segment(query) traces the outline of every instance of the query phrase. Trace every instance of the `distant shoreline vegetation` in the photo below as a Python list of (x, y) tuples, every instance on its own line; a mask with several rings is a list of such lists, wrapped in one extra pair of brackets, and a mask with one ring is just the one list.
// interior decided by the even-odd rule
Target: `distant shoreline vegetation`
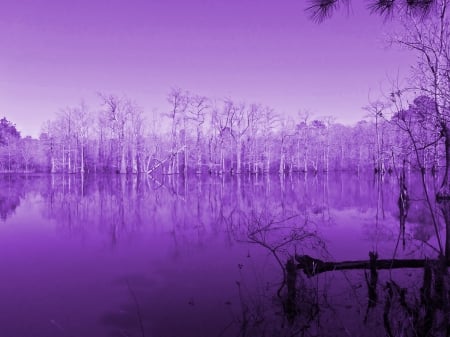
[(207, 98), (174, 88), (167, 97), (170, 107), (167, 113), (162, 114), (159, 121), (149, 121), (140, 107), (129, 98), (102, 94), (100, 108), (92, 111), (84, 103), (72, 108), (66, 108), (56, 115), (54, 120), (45, 123), (38, 139), (21, 136), (14, 123), (4, 118), (0, 120), (0, 172), (83, 173), (106, 173), (199, 174), (266, 174), (270, 173), (291, 174), (295, 172), (362, 171), (384, 172), (404, 167), (434, 171), (445, 166), (445, 143), (426, 111), (433, 109), (433, 100), (425, 96), (420, 96), (405, 110), (391, 112), (388, 104), (376, 102), (367, 107), (368, 117), (352, 126), (346, 126), (335, 122), (332, 117), (314, 119), (307, 113), (298, 114), (297, 118), (283, 118), (272, 109), (258, 104), (238, 103), (228, 98), (218, 103)]

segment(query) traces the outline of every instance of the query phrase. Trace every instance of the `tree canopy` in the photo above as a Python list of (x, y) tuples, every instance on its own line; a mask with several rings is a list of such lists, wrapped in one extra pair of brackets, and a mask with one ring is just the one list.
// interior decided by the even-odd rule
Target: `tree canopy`
[(0, 145), (6, 145), (10, 139), (19, 139), (20, 137), (20, 133), (16, 128), (15, 124), (9, 121), (4, 117), (0, 120)]

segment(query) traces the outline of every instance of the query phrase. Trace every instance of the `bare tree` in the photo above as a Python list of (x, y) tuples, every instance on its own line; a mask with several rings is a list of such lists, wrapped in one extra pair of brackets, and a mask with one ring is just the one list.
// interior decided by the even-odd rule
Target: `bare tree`
[(32, 161), (38, 147), (37, 144), (37, 140), (32, 139), (30, 136), (28, 136), (20, 140), (19, 146), (19, 150), (23, 161), (23, 169), (25, 172), (29, 172), (30, 164)]
[(74, 114), (75, 132), (76, 137), (79, 148), (78, 155), (79, 153), (79, 166), (80, 164), (79, 172), (83, 174), (85, 171), (86, 166), (85, 163), (85, 153), (86, 147), (90, 134), (92, 123), (92, 116), (87, 106), (83, 101), (79, 106), (73, 110)]
[(293, 121), (287, 120), (282, 120), (281, 123), (279, 138), (280, 140), (280, 151), (279, 168), (278, 172), (283, 178), (286, 172), (287, 164), (286, 166), (287, 161), (287, 157), (289, 149), (289, 143), (290, 139), (294, 134), (294, 130), (292, 130), (292, 126), (294, 125)]
[(228, 114), (231, 115), (231, 125), (230, 129), (231, 133), (236, 145), (236, 173), (241, 175), (242, 169), (242, 162), (243, 140), (251, 125), (251, 124), (256, 118), (259, 108), (255, 103), (247, 107), (244, 103), (239, 104), (235, 104), (230, 99), (225, 102), (226, 109), (228, 109)]
[(110, 95), (100, 94), (102, 101), (102, 105), (104, 108), (104, 116), (103, 120), (108, 124), (117, 143), (120, 155), (118, 159), (116, 160), (119, 173), (127, 173), (127, 151), (128, 147), (126, 141), (127, 131), (132, 115), (136, 108), (134, 104), (128, 98), (115, 95)]
[(213, 154), (213, 147), (216, 148), (218, 147), (219, 153), (219, 168), (218, 173), (221, 174), (225, 173), (227, 171), (226, 166), (226, 144), (230, 145), (230, 142), (232, 137), (231, 130), (233, 125), (233, 121), (235, 109), (234, 104), (230, 99), (226, 99), (223, 108), (221, 109), (217, 107), (213, 108), (212, 121), (212, 126), (214, 129), (214, 136), (210, 140), (210, 158), (214, 160), (214, 164), (217, 164), (215, 156)]
[(207, 97), (198, 95), (196, 95), (191, 97), (189, 101), (188, 114), (188, 119), (190, 119), (194, 125), (195, 131), (196, 131), (195, 138), (196, 173), (198, 174), (202, 173), (202, 153), (203, 131), (207, 112), (210, 107), (210, 103)]
[(388, 107), (386, 103), (378, 100), (370, 102), (368, 106), (363, 108), (369, 113), (368, 117), (374, 120), (375, 127), (375, 131), (376, 147), (374, 161), (375, 172), (382, 174), (385, 172), (384, 143), (383, 132), (383, 128), (384, 116), (383, 114)]
[[(179, 143), (183, 142), (185, 147), (185, 137), (181, 140), (179, 136), (180, 134), (180, 126), (185, 130), (186, 114), (186, 110), (188, 106), (189, 97), (187, 93), (183, 93), (180, 88), (175, 88), (171, 90), (168, 96), (168, 102), (170, 103), (171, 107), (170, 111), (165, 115), (171, 119), (171, 151), (174, 155), (170, 161), (169, 170), (169, 174), (179, 174), (179, 155), (181, 144)], [(186, 166), (187, 157), (186, 150), (185, 153), (185, 159), (184, 161)], [(184, 136), (185, 132), (183, 130)]]
[[(445, 170), (440, 189), (438, 193), (438, 198), (450, 198), (450, 129), (449, 125), (450, 97), (450, 30), (448, 14), (448, 0), (435, 1), (436, 5), (431, 9), (430, 15), (421, 20), (419, 20), (409, 15), (403, 22), (404, 26), (404, 31), (392, 38), (392, 42), (401, 45), (414, 52), (417, 56), (417, 62), (413, 69), (413, 75), (411, 81), (414, 84), (412, 90), (413, 90), (431, 98), (433, 102), (433, 108), (423, 112), (429, 114), (436, 126), (436, 131), (440, 133), (444, 139), (445, 149)], [(392, 94), (392, 98), (393, 102), (400, 99), (399, 96), (405, 91), (398, 91)]]
[(263, 158), (265, 162), (264, 167), (264, 172), (268, 174), (270, 173), (271, 164), (272, 148), (271, 142), (273, 142), (273, 138), (275, 130), (279, 121), (279, 117), (274, 111), (274, 110), (269, 107), (265, 107), (262, 112), (262, 116), (261, 121), (262, 126), (261, 135), (263, 139)]

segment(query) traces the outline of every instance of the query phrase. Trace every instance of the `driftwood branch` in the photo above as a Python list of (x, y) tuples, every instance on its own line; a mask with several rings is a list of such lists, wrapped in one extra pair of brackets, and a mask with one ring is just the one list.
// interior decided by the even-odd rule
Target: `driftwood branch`
[(161, 166), (168, 161), (172, 159), (180, 152), (185, 148), (185, 145), (184, 145), (177, 150), (169, 154), (165, 159), (161, 160), (155, 159), (158, 163), (151, 168), (147, 170), (147, 174), (151, 174), (153, 172)]
[[(423, 268), (428, 263), (429, 263), (435, 260), (423, 259), (383, 259), (370, 261), (370, 260), (343, 261), (341, 262), (326, 262), (319, 259), (313, 258), (307, 255), (296, 255), (295, 259), (297, 262), (297, 269), (301, 269), (308, 276), (313, 276), (324, 272), (340, 270), (365, 269), (370, 269), (372, 264), (377, 269), (388, 269), (411, 268)], [(434, 261), (437, 263), (440, 261), (436, 260)], [(446, 266), (450, 265), (448, 261)]]

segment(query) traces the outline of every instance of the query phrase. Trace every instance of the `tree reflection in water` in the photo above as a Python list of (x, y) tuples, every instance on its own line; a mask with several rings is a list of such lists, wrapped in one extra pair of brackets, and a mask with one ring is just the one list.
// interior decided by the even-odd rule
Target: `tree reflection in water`
[(19, 176), (7, 174), (0, 174), (0, 218), (3, 222), (14, 213), (16, 209), (20, 204), (21, 200), (24, 196), (27, 185), (27, 180)]
[[(397, 202), (399, 214), (398, 240), (392, 257), (387, 259), (379, 259), (376, 251), (369, 252), (369, 260), (337, 261), (326, 261), (303, 254), (299, 254), (299, 248), (314, 247), (314, 255), (319, 256), (325, 252), (325, 245), (308, 223), (308, 218), (303, 218), (301, 228), (292, 222), (295, 217), (276, 221), (254, 217), (248, 223), (248, 242), (255, 243), (268, 250), (282, 268), (282, 286), (275, 292), (278, 298), (272, 297), (274, 308), (282, 308), (283, 319), (278, 319), (281, 311), (266, 312), (262, 316), (259, 303), (253, 310), (259, 314), (250, 314), (250, 303), (256, 303), (250, 299), (242, 307), (243, 317), (236, 322), (241, 325), (240, 336), (372, 336), (450, 336), (450, 312), (448, 267), (450, 263), (450, 202), (442, 199), (431, 211), (441, 210), (443, 225), (442, 231), (445, 237), (445, 251), (433, 247), (429, 237), (423, 242), (428, 250), (421, 253), (416, 251), (414, 255), (426, 254), (424, 257), (396, 259), (399, 240), (404, 251), (406, 247), (405, 237), (410, 201), (403, 172), (399, 180), (399, 197)], [(340, 302), (334, 302), (333, 296), (343, 288), (346, 280), (349, 284), (348, 296)], [(362, 283), (356, 283), (358, 273), (364, 274), (366, 295), (362, 291)], [(362, 317), (361, 299), (367, 299), (366, 309)], [(288, 229), (288, 233), (275, 233), (280, 229)], [(351, 319), (343, 318), (347, 313)]]
[[(449, 206), (445, 201), (433, 205), (439, 212), (440, 232), (445, 240), (445, 254), (438, 254), (435, 231), (418, 185), (411, 174), (407, 190), (406, 182), (387, 176), (383, 180), (352, 176), (316, 176), (266, 177), (226, 176), (215, 178), (191, 177), (187, 180), (174, 176), (133, 176), (117, 175), (105, 176), (53, 175), (33, 179), (11, 182), (3, 177), (0, 200), (13, 199), (1, 204), (2, 214), (11, 214), (23, 196), (31, 191), (38, 192), (44, 202), (43, 214), (48, 219), (54, 220), (59, 232), (69, 237), (99, 236), (112, 250), (146, 232), (170, 234), (170, 256), (165, 263), (174, 268), (185, 258), (195, 248), (201, 250), (218, 237), (230, 247), (238, 246), (248, 253), (247, 263), (236, 260), (238, 278), (232, 281), (237, 299), (227, 301), (220, 310), (224, 317), (210, 330), (221, 336), (436, 336), (447, 335), (448, 300), (447, 256), (450, 239), (444, 225), (450, 218)], [(154, 282), (144, 272), (141, 276), (125, 275), (121, 283), (122, 291), (129, 300), (119, 309), (104, 314), (100, 321), (118, 336), (136, 336), (157, 334), (172, 327), (169, 321), (160, 321), (157, 331), (153, 319), (163, 309), (177, 318), (180, 309), (166, 305), (163, 295), (149, 294)], [(184, 280), (164, 279), (168, 298)], [(193, 308), (201, 307), (196, 297), (187, 294), (186, 304)], [(210, 278), (207, 272), (199, 278)], [(363, 238), (356, 235), (358, 231), (364, 234)], [(224, 260), (234, 258), (223, 255)]]
[[(315, 225), (302, 214), (291, 215), (285, 218), (286, 212), (276, 214), (266, 209), (258, 214), (254, 212), (248, 214), (234, 213), (227, 219), (228, 227), (232, 232), (236, 241), (260, 246), (267, 250), (279, 266), (282, 276), (279, 282), (266, 282), (262, 288), (255, 289), (255, 284), (250, 285), (237, 282), (241, 309), (240, 314), (235, 316), (235, 323), (239, 328), (239, 336), (294, 336), (306, 331), (308, 327), (315, 318), (319, 311), (319, 302), (317, 291), (312, 288), (308, 290), (305, 281), (297, 277), (297, 267), (292, 256), (292, 252), (314, 249), (318, 253), (321, 249), (325, 254), (325, 245), (317, 233)], [(245, 293), (243, 289), (249, 290)]]

